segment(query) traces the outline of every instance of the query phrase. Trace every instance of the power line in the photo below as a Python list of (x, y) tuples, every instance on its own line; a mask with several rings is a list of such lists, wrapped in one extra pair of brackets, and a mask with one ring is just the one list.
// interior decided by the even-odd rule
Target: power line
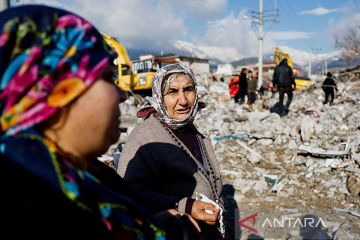
[[(291, 10), (293, 14), (290, 15), (294, 16), (296, 17), (294, 17), (297, 23), (300, 30), (304, 32), (307, 32), (304, 27), (304, 26), (297, 15), (297, 14), (292, 6), (288, 0), (286, 0), (288, 7), (289, 5), (290, 12)], [(312, 45), (310, 41), (306, 38), (304, 38), (305, 43), (309, 48), (310, 50), (312, 47)]]
[[(290, 6), (286, 8), (283, 4), (282, 1), (279, 1), (280, 11), (280, 21), (286, 25), (287, 29), (291, 31), (293, 31), (297, 29), (299, 29), (299, 25), (295, 23), (293, 15), (294, 15), (294, 10), (293, 13), (289, 13), (290, 9), (289, 10)], [(310, 41), (306, 38), (304, 38), (305, 43), (307, 46), (307, 47), (311, 49), (312, 46), (311, 45)], [(302, 29), (300, 29), (304, 32), (307, 32)], [(296, 16), (296, 13), (295, 14)]]
[[(279, 14), (279, 10), (274, 6), (274, 9), (268, 10), (263, 10), (262, 13), (262, 23), (266, 23), (267, 22), (271, 23), (266, 29), (261, 37), (264, 38), (266, 34), (271, 28), (274, 24), (278, 22), (277, 17), (278, 19)], [(252, 26), (258, 38), (260, 37), (257, 32), (258, 31), (257, 26), (258, 24), (259, 26), (260, 18), (260, 13), (256, 11), (251, 11)]]
[(305, 32), (306, 32), (304, 27), (303, 26), (303, 25), (300, 20), (298, 16), (297, 15), (297, 14), (294, 10), (292, 6), (289, 2), (288, 0), (286, 1), (290, 9), (293, 13), (293, 14), (295, 17), (295, 18), (299, 24), (300, 28)]
[[(284, 17), (283, 16), (287, 18), (282, 21), (285, 23), (288, 27), (289, 25), (289, 30), (297, 28), (296, 27), (294, 24), (292, 28), (290, 25), (287, 24), (290, 24), (292, 19), (288, 14), (288, 13), (282, 3), (282, 1), (279, 1), (280, 5), (280, 11), (281, 9), (283, 10), (279, 12), (283, 14), (280, 14), (280, 17)], [(286, 20), (288, 21), (283, 21)]]

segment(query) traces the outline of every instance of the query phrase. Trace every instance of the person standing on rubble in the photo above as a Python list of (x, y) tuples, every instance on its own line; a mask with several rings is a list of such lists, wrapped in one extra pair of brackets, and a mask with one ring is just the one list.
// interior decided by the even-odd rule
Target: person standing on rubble
[(247, 68), (244, 68), (241, 70), (239, 84), (239, 89), (237, 93), (234, 98), (234, 100), (237, 104), (238, 101), (241, 105), (242, 104), (245, 102), (245, 97), (247, 94), (248, 83), (247, 76), (247, 72), (248, 72)]
[(329, 72), (328, 71), (327, 76), (322, 85), (322, 88), (325, 94), (325, 101), (322, 103), (327, 105), (328, 101), (331, 106), (333, 103), (334, 98), (335, 94), (335, 90), (338, 91), (337, 86), (332, 76), (331, 72)]
[(256, 94), (258, 81), (257, 77), (252, 75), (252, 71), (250, 69), (248, 72), (248, 79), (247, 83), (248, 87), (247, 90), (248, 98), (248, 102), (247, 102), (250, 108), (251, 108), (252, 104), (255, 103), (257, 95)]
[[(222, 183), (218, 163), (211, 142), (198, 131), (193, 122), (199, 109), (203, 108), (205, 104), (198, 101), (196, 79), (191, 69), (184, 64), (179, 63), (163, 66), (154, 76), (152, 86), (153, 106), (139, 110), (138, 117), (145, 118), (144, 122), (134, 128), (124, 146), (120, 159), (117, 172), (127, 180), (133, 187), (139, 191), (148, 203), (148, 209), (152, 211), (162, 211), (163, 209), (174, 208), (187, 213), (197, 220), (201, 228), (202, 239), (221, 239), (222, 230), (220, 209), (222, 204), (220, 198)], [(212, 202), (208, 203), (201, 200), (200, 194), (207, 196)]]
[[(14, 239), (151, 239), (161, 240), (165, 238), (165, 233), (157, 220), (147, 211), (132, 200), (129, 185), (112, 170), (113, 178), (108, 180), (109, 167), (97, 160), (97, 156), (107, 151), (110, 145), (116, 142), (121, 134), (118, 130), (120, 113), (118, 104), (126, 99), (125, 94), (113, 83), (112, 64), (115, 54), (105, 42), (100, 33), (86, 20), (72, 13), (60, 9), (38, 5), (26, 5), (8, 9), (0, 13), (0, 122), (1, 126), (0, 137), (0, 184), (2, 194), (1, 215), (5, 220), (2, 224), (2, 234), (10, 236)], [(178, 212), (174, 209), (166, 213), (175, 215), (172, 219), (177, 219)], [(113, 180), (123, 185), (112, 186)]]
[(291, 67), (289, 65), (288, 67), (287, 59), (285, 58), (276, 66), (274, 71), (273, 78), (273, 84), (274, 88), (277, 88), (279, 92), (279, 102), (282, 106), (283, 104), (284, 96), (286, 93), (287, 97), (287, 101), (285, 105), (285, 109), (287, 112), (289, 108), (293, 97), (293, 91), (296, 87), (295, 78)]

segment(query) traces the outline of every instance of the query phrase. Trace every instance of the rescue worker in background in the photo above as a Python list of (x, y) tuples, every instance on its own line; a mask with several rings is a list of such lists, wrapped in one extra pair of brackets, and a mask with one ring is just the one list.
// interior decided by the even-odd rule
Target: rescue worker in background
[(248, 73), (247, 85), (248, 85), (247, 91), (248, 97), (248, 102), (247, 102), (250, 108), (252, 107), (252, 105), (255, 101), (257, 96), (256, 94), (258, 81), (257, 76), (253, 76), (251, 70), (249, 70)]
[(215, 81), (216, 83), (217, 79), (215, 72), (212, 72), (211, 77), (214, 83)]
[[(331, 72), (329, 72), (328, 71), (327, 76), (322, 85), (322, 88), (325, 94), (325, 100), (323, 103), (323, 104), (327, 104), (328, 102), (332, 105), (334, 98), (334, 90), (338, 91), (337, 86), (332, 76)], [(330, 97), (330, 101), (329, 101), (329, 97)]]
[(273, 84), (274, 88), (277, 88), (279, 92), (279, 101), (282, 105), (283, 104), (284, 96), (285, 92), (287, 95), (287, 101), (285, 107), (286, 111), (288, 111), (290, 105), (293, 97), (293, 93), (292, 92), (296, 87), (295, 78), (291, 67), (289, 66), (288, 65), (287, 60), (285, 57), (275, 68), (273, 78)]
[(245, 100), (245, 96), (247, 95), (247, 70), (248, 72), (247, 68), (243, 68), (241, 71), (240, 75), (239, 88), (238, 92), (237, 93), (234, 98), (234, 99), (236, 103), (239, 102), (241, 104), (243, 104)]

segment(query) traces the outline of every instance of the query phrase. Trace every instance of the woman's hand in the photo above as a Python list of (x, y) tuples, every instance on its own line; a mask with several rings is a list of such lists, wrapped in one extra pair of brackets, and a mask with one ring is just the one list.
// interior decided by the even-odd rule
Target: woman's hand
[(191, 212), (191, 216), (196, 219), (199, 220), (205, 221), (206, 223), (210, 225), (214, 225), (217, 221), (219, 218), (220, 209), (215, 207), (213, 204), (195, 200), (193, 203)]

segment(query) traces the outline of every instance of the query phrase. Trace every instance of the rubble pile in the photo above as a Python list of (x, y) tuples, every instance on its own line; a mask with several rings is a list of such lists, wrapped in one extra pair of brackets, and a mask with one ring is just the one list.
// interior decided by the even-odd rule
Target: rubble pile
[[(278, 101), (278, 94), (271, 98), (270, 92), (256, 102), (251, 112), (248, 106), (235, 104), (233, 100), (226, 96), (226, 84), (215, 84), (211, 86), (208, 94), (201, 99), (207, 103), (207, 108), (197, 116), (196, 123), (202, 131), (212, 139), (216, 154), (221, 166), (221, 170), (224, 183), (233, 185), (236, 191), (235, 199), (240, 209), (252, 209), (262, 211), (277, 209), (296, 209), (300, 212), (310, 212), (316, 210), (332, 227), (328, 229), (329, 237), (339, 230), (339, 226), (348, 226), (344, 239), (360, 238), (359, 232), (360, 226), (360, 167), (360, 161), (359, 157), (360, 149), (360, 101), (360, 78), (349, 80), (349, 75), (343, 75), (343, 79), (338, 79), (338, 92), (333, 105), (323, 105), (324, 95), (321, 87), (321, 79), (306, 91), (296, 91), (288, 115), (282, 118), (268, 110)], [(344, 219), (339, 218), (339, 214), (334, 214), (335, 209), (353, 209), (358, 216), (347, 215)], [(282, 240), (286, 235), (278, 235)]]
[[(199, 76), (200, 82), (199, 90), (200, 100), (206, 103), (207, 107), (199, 112), (194, 123), (203, 134), (211, 138), (220, 166), (223, 182), (232, 185), (235, 190), (235, 199), (239, 209), (241, 218), (254, 211), (261, 212), (263, 218), (283, 214), (292, 214), (297, 217), (306, 214), (315, 214), (325, 222), (327, 235), (335, 239), (360, 239), (360, 110), (360, 80), (359, 75), (347, 72), (338, 75), (337, 82), (338, 90), (333, 105), (323, 105), (324, 95), (320, 86), (323, 79), (319, 79), (306, 91), (295, 91), (288, 115), (282, 117), (268, 110), (278, 101), (278, 95), (271, 97), (270, 91), (260, 98), (250, 108), (246, 103), (242, 105), (236, 104), (229, 96), (227, 82), (210, 82), (207, 76)], [(135, 117), (137, 109), (149, 102), (145, 99), (135, 107), (134, 98), (130, 98), (120, 106), (122, 113), (122, 126), (128, 128), (128, 134), (140, 120)], [(266, 233), (259, 231), (259, 235), (271, 234), (271, 238), (290, 239), (300, 239), (301, 231), (293, 229), (273, 228)], [(128, 135), (123, 133), (119, 143), (125, 142)], [(252, 232), (242, 230), (242, 237)], [(108, 153), (114, 152), (114, 147)]]

